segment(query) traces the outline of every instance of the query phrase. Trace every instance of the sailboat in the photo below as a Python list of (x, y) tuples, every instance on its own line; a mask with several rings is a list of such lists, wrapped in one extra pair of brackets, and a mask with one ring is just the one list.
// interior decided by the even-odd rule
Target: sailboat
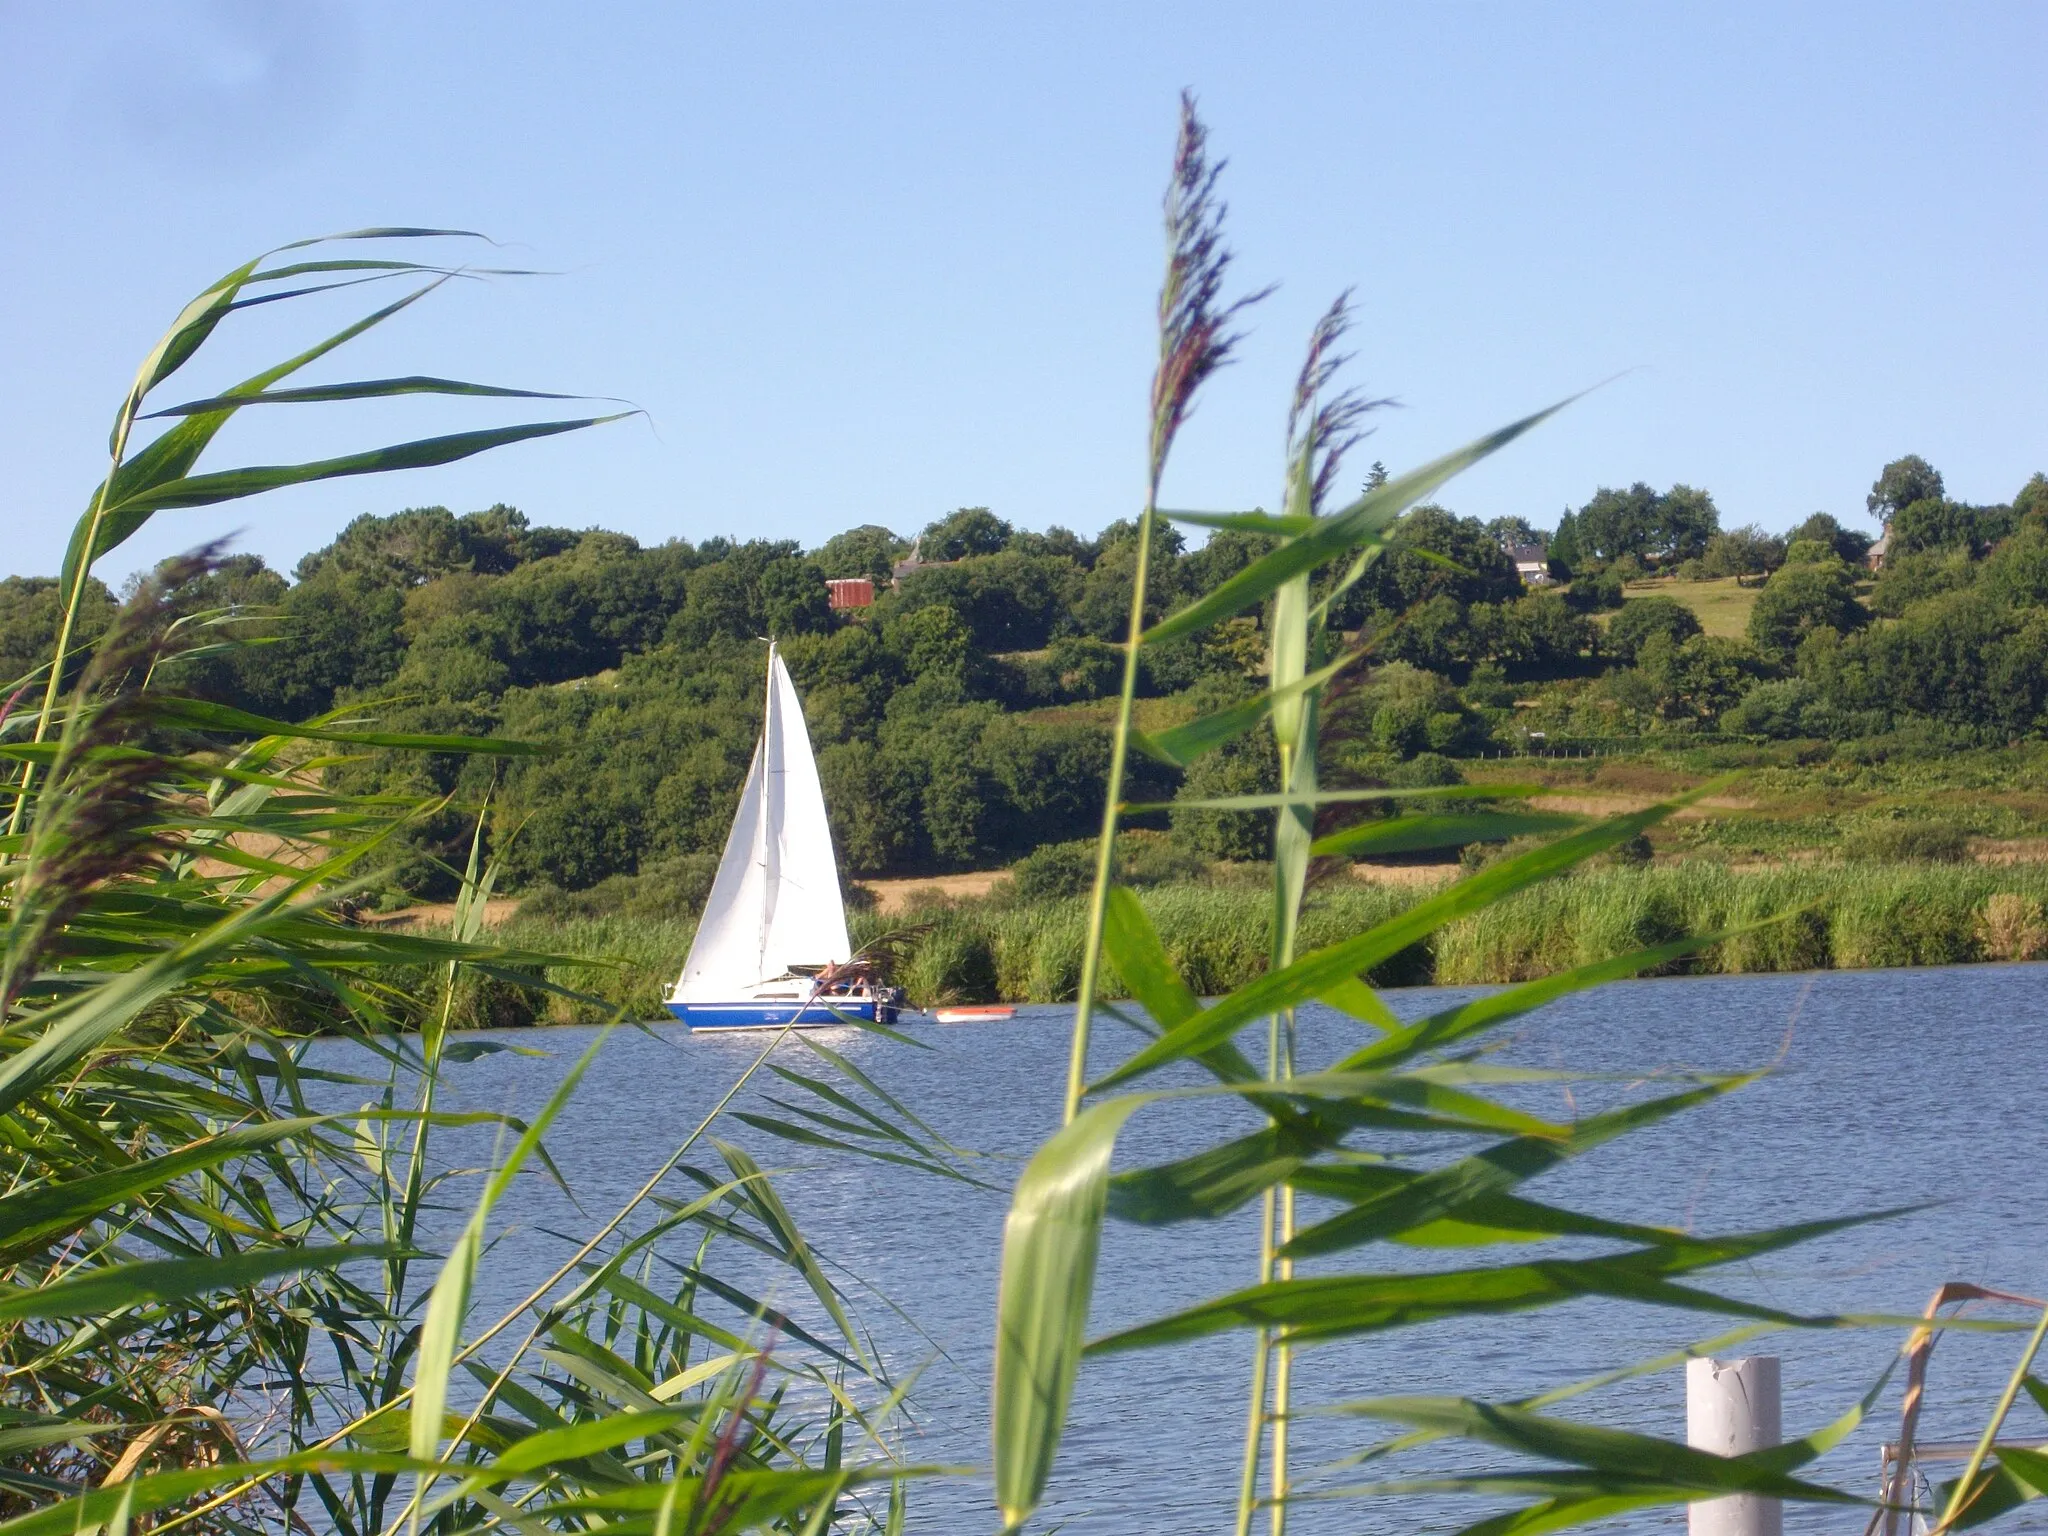
[(826, 1027), (855, 1020), (893, 1024), (901, 1005), (901, 991), (881, 984), (865, 961), (853, 957), (819, 775), (800, 703), (786, 666), (771, 641), (763, 728), (712, 888), (681, 974), (664, 1003), (693, 1032), (787, 1026)]

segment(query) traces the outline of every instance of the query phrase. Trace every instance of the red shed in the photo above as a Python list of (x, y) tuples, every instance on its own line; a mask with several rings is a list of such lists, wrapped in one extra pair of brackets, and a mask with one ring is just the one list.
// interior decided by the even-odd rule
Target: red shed
[(833, 610), (842, 610), (871, 607), (875, 599), (874, 582), (869, 578), (846, 578), (827, 580), (829, 604)]

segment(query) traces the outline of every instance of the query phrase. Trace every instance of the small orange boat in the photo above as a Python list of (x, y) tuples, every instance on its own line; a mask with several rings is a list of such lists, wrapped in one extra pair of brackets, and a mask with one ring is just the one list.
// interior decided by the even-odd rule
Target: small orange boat
[(1008, 1005), (974, 1005), (970, 1006), (943, 1006), (932, 1009), (932, 1015), (938, 1023), (948, 1024), (1004, 1021), (1014, 1017), (1017, 1008)]

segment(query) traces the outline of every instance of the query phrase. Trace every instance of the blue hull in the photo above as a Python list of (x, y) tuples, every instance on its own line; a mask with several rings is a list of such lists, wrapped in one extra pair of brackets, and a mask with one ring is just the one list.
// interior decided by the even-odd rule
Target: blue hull
[(879, 1004), (872, 1000), (839, 1000), (828, 1004), (822, 1000), (805, 1005), (785, 1004), (735, 1003), (730, 1004), (666, 1003), (668, 1010), (695, 1033), (767, 1028), (791, 1025), (804, 1028), (828, 1028), (842, 1025), (849, 1019), (887, 1025), (895, 1023), (898, 1010), (894, 1004)]

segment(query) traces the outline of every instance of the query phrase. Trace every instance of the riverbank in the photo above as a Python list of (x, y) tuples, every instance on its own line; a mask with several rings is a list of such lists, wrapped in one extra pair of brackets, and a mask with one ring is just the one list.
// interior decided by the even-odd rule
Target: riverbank
[[(1372, 977), (1379, 985), (1490, 984), (1528, 979), (1696, 933), (1730, 935), (1667, 969), (1673, 973), (1726, 974), (1915, 966), (2048, 958), (2048, 867), (1849, 862), (1746, 870), (1704, 859), (1595, 869), (1539, 886), (1457, 923), (1383, 965)], [(906, 912), (854, 914), (855, 944), (887, 943), (899, 957), (896, 974), (915, 1002), (1065, 1002), (1073, 997), (1080, 968), (1084, 905), (1081, 898), (1031, 903), (936, 896)], [(468, 984), (459, 1013), (470, 1027), (592, 1021), (619, 1005), (635, 1020), (661, 1017), (660, 998), (690, 945), (690, 923), (602, 917), (553, 921), (517, 917), (497, 932), (504, 942), (531, 950), (607, 957), (606, 964), (556, 967), (549, 980), (589, 995), (579, 1001), (495, 980)], [(1209, 996), (1237, 987), (1263, 969), (1270, 923), (1269, 898), (1256, 887), (1177, 884), (1141, 893), (1169, 952), (1195, 990)], [(1361, 883), (1332, 884), (1314, 895), (1304, 920), (1303, 947), (1308, 949), (1381, 922), (1430, 895), (1430, 889)]]

